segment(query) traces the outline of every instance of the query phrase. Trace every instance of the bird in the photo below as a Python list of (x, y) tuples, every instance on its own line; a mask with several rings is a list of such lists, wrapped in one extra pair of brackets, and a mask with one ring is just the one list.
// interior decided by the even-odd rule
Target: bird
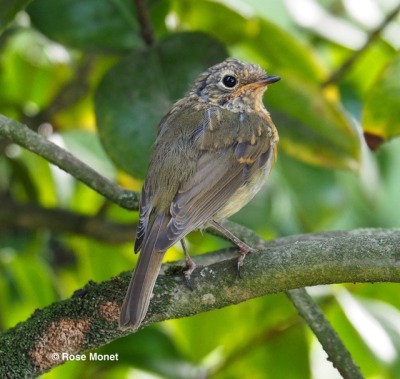
[(166, 251), (180, 240), (185, 254), (187, 269), (184, 276), (189, 278), (196, 266), (188, 254), (184, 237), (193, 230), (208, 227), (214, 227), (239, 247), (238, 269), (242, 264), (246, 254), (256, 250), (246, 244), (221, 225), (221, 221), (235, 213), (248, 203), (261, 188), (272, 168), (277, 156), (278, 132), (263, 102), (263, 95), (268, 86), (280, 80), (279, 76), (269, 76), (259, 65), (229, 58), (213, 66), (197, 77), (192, 88), (182, 99), (178, 100), (160, 121), (146, 177), (140, 194), (139, 219), (134, 250), (140, 254), (121, 309), (119, 321), (119, 328), (137, 330), (146, 316), (154, 286)]

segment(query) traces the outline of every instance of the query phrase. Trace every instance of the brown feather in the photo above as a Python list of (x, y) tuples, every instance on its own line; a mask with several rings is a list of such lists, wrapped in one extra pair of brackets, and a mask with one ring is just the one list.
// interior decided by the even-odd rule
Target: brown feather
[(155, 248), (160, 232), (166, 227), (166, 219), (165, 215), (155, 215), (147, 231), (145, 238), (145, 242), (141, 251), (137, 265), (127, 291), (120, 315), (119, 323), (121, 328), (128, 327), (137, 329), (145, 316), (148, 308), (151, 296), (157, 277), (159, 273), (164, 254), (164, 252), (160, 251)]

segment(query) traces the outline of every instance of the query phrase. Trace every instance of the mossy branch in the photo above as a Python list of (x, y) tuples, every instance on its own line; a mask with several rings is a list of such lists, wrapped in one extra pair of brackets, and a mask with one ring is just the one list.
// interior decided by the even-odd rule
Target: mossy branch
[(345, 379), (362, 379), (363, 377), (358, 366), (356, 365), (347, 349), (329, 322), (325, 317), (320, 309), (303, 287), (298, 289), (293, 289), (286, 292), (289, 298), (298, 311), (300, 316), (302, 317), (317, 337), (327, 354), (329, 359), (335, 367)]
[(0, 136), (4, 136), (13, 142), (42, 157), (51, 163), (70, 174), (88, 186), (108, 199), (126, 209), (137, 209), (138, 205), (138, 194), (122, 188), (101, 175), (71, 154), (27, 127), (15, 120), (10, 119), (0, 114)]
[[(243, 278), (239, 280), (236, 269), (236, 259), (230, 251), (217, 254), (218, 261), (199, 268), (192, 275), (192, 288), (188, 288), (183, 282), (181, 274), (164, 274), (159, 276), (147, 317), (142, 325), (188, 316), (242, 302), (260, 296), (320, 284), (351, 282), (400, 282), (400, 229), (361, 229), (347, 232), (333, 232), (283, 238), (265, 243), (265, 247), (257, 253), (250, 254), (246, 259), (242, 274)], [(36, 376), (63, 362), (61, 358), (63, 353), (77, 354), (91, 348), (98, 347), (129, 333), (118, 328), (119, 311), (130, 277), (128, 272), (106, 282), (89, 284), (69, 298), (37, 311), (26, 321), (0, 335), (0, 377), (11, 378)], [(211, 253), (196, 258), (201, 265), (203, 259), (209, 260), (215, 256)], [(362, 376), (345, 376), (351, 378), (357, 378)]]

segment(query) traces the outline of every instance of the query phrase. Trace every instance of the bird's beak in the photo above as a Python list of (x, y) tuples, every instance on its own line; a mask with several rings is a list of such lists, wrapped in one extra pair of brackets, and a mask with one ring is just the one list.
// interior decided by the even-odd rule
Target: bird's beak
[(259, 80), (249, 84), (245, 87), (249, 87), (253, 89), (264, 88), (265, 88), (270, 84), (272, 84), (280, 80), (281, 78), (278, 76), (271, 76), (265, 75)]
[(272, 84), (278, 82), (281, 78), (278, 76), (270, 76), (266, 75), (260, 81), (256, 82), (263, 85), (267, 85)]
[(243, 91), (246, 88), (252, 90), (252, 91), (262, 89), (263, 93), (266, 90), (268, 85), (271, 84), (275, 83), (281, 80), (280, 76), (273, 76), (265, 75), (255, 82), (247, 84), (243, 87), (242, 86)]

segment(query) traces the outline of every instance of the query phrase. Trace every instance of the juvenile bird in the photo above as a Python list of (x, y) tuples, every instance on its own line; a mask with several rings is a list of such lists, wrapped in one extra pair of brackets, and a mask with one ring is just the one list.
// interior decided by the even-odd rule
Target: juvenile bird
[(185, 97), (175, 103), (159, 124), (156, 142), (152, 153), (147, 176), (141, 193), (140, 216), (135, 245), (135, 252), (141, 252), (121, 310), (120, 327), (138, 329), (147, 312), (151, 296), (166, 250), (181, 240), (188, 267), (185, 275), (189, 277), (195, 266), (187, 253), (183, 238), (194, 229), (209, 226), (214, 227), (234, 242), (240, 249), (238, 268), (242, 264), (245, 254), (254, 250), (219, 224), (220, 220), (227, 218), (247, 204), (260, 189), (271, 169), (275, 160), (278, 140), (278, 133), (263, 103), (262, 98), (267, 86), (281, 79), (276, 76), (268, 76), (260, 66), (230, 58), (206, 70), (196, 79), (193, 87)]

